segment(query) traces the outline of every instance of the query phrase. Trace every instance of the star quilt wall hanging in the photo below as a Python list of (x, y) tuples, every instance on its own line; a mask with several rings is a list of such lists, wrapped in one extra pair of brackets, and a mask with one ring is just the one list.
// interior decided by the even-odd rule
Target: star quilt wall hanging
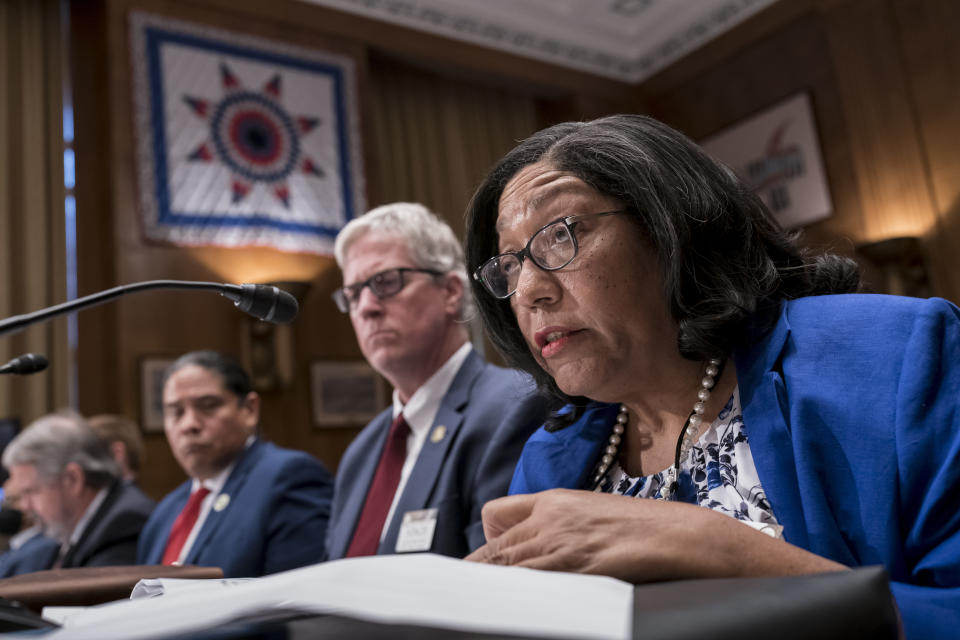
[(135, 11), (130, 17), (140, 209), (146, 238), (186, 246), (266, 246), (285, 251), (330, 254), (336, 233), (350, 220), (366, 211), (354, 61), (349, 58)]

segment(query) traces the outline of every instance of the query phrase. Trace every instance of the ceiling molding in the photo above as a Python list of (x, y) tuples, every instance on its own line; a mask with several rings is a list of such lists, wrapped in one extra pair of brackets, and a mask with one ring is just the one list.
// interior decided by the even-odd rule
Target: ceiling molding
[(311, 3), (535, 59), (617, 80), (637, 84), (778, 0), (303, 0)]

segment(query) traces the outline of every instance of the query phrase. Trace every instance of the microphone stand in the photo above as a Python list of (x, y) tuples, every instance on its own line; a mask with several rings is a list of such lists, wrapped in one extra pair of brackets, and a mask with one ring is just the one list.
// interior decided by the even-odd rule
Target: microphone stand
[(266, 289), (275, 290), (289, 301), (287, 305), (292, 305), (291, 313), (296, 316), (296, 300), (287, 293), (262, 285), (233, 285), (211, 282), (202, 282), (171, 280), (153, 280), (116, 287), (26, 314), (11, 317), (0, 322), (0, 336), (20, 330), (34, 323), (63, 314), (101, 304), (127, 294), (152, 289), (211, 290), (215, 291), (235, 301), (235, 305), (249, 313), (251, 296)]

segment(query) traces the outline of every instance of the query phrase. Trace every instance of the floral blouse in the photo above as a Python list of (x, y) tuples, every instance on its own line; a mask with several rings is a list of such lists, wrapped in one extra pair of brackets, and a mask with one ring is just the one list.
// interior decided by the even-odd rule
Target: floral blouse
[[(744, 426), (738, 387), (717, 418), (691, 448), (685, 460), (681, 460), (676, 499), (682, 501), (703, 506), (726, 514), (776, 538), (782, 537), (782, 526), (778, 524), (761, 485), (753, 460)], [(643, 498), (659, 498), (668, 469), (647, 476), (631, 477), (615, 461), (596, 490), (600, 492)]]

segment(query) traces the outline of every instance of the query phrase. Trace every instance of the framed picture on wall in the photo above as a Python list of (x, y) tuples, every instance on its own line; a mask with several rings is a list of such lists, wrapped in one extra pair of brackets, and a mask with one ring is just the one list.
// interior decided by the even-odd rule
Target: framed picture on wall
[(734, 170), (741, 179), (755, 191), (782, 226), (789, 229), (806, 225), (828, 217), (833, 211), (810, 96), (806, 92), (793, 95), (713, 135), (700, 143), (708, 153)]
[(315, 361), (310, 366), (310, 379), (313, 422), (315, 426), (323, 428), (341, 426), (363, 425), (369, 421), (387, 406), (387, 394), (386, 385), (380, 377), (367, 363), (359, 361)]
[(162, 433), (164, 429), (163, 418), (163, 405), (162, 401), (163, 389), (163, 375), (168, 366), (174, 362), (176, 358), (166, 357), (146, 357), (141, 359), (140, 364), (141, 410), (141, 427), (145, 433)]

